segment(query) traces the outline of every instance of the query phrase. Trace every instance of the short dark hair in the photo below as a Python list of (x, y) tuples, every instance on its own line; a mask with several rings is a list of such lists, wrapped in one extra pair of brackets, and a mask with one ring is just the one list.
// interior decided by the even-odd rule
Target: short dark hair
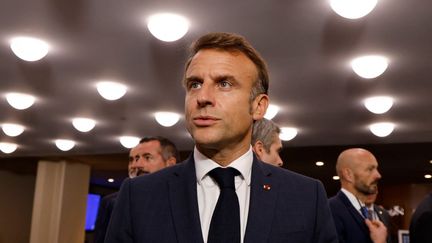
[(139, 144), (140, 144), (152, 141), (159, 141), (161, 147), (162, 157), (165, 161), (172, 157), (176, 158), (176, 163), (180, 163), (180, 158), (179, 153), (174, 143), (172, 142), (168, 139), (161, 136), (147, 136), (142, 138), (139, 142)]
[(244, 37), (233, 33), (213, 32), (215, 33), (210, 33), (203, 36), (193, 43), (190, 49), (190, 53), (187, 61), (185, 67), (185, 74), (193, 58), (200, 50), (205, 49), (217, 49), (225, 51), (234, 52), (240, 52), (244, 54), (255, 64), (257, 71), (258, 75), (257, 79), (254, 84), (251, 93), (251, 101), (256, 98), (260, 94), (268, 94), (269, 82), (269, 78), (267, 66), (264, 60), (261, 56)]

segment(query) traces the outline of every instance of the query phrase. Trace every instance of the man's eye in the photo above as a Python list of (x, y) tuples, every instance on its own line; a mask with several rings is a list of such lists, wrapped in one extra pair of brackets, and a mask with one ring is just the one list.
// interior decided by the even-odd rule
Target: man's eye
[(195, 82), (190, 82), (188, 86), (189, 88), (190, 89), (197, 89), (201, 87), (201, 83), (199, 82), (193, 81)]
[(223, 88), (231, 87), (232, 86), (230, 82), (224, 80), (219, 82), (219, 86)]

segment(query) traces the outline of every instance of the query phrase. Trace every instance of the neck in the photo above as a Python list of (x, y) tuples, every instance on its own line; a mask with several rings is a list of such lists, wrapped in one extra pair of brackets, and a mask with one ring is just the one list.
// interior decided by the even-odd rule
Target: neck
[(205, 146), (199, 145), (197, 144), (196, 146), (199, 151), (207, 157), (212, 160), (219, 164), (220, 166), (225, 167), (232, 163), (233, 161), (237, 159), (243, 155), (249, 150), (250, 146), (249, 142), (247, 145), (243, 144), (243, 145), (239, 144), (237, 144), (241, 146), (228, 146), (222, 149), (219, 149), (209, 148)]

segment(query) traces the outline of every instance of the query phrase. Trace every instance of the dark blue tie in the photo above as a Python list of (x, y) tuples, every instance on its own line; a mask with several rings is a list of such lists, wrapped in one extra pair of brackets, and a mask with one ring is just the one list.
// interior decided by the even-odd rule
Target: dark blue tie
[(216, 168), (209, 172), (209, 174), (217, 183), (220, 189), (220, 194), (214, 211), (212, 217), (208, 237), (208, 243), (240, 243), (240, 215), (239, 204), (235, 189), (234, 177), (240, 174), (235, 168)]
[(361, 210), (361, 212), (365, 219), (368, 219), (369, 217), (369, 215), (368, 208), (364, 206), (362, 206), (360, 210)]

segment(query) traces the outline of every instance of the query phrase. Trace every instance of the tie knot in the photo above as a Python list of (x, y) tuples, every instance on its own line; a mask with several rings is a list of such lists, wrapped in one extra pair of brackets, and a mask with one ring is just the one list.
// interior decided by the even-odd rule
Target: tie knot
[(225, 188), (230, 188), (234, 189), (235, 188), (234, 179), (235, 176), (240, 174), (238, 170), (235, 169), (230, 167), (226, 168), (219, 167), (210, 171), (209, 174), (217, 183), (218, 184), (220, 189)]

